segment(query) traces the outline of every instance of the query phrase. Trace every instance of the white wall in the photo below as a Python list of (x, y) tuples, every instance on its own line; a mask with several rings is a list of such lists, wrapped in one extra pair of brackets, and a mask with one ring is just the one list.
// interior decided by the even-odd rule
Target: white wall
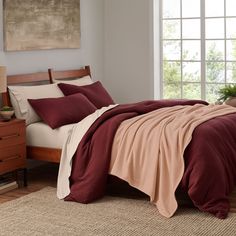
[(104, 43), (105, 55), (105, 77), (103, 81), (104, 85), (110, 92), (116, 102), (123, 103), (131, 102), (154, 98), (154, 66), (153, 27), (153, 0), (105, 0), (105, 38)]
[(104, 0), (80, 0), (81, 8), (81, 48), (76, 50), (74, 49), (50, 50), (27, 51), (23, 52), (3, 52), (3, 47), (2, 5), (2, 0), (0, 0), (0, 64), (4, 61), (7, 66), (8, 74), (16, 74), (32, 72), (45, 71), (50, 67), (56, 69), (68, 69), (77, 68), (82, 65), (91, 65), (92, 73), (95, 80), (102, 80), (104, 76), (104, 47), (103, 49), (104, 41)]
[[(159, 91), (159, 78), (158, 57), (154, 57), (154, 50), (156, 51), (153, 40), (155, 35), (153, 29), (153, 1), (159, 2), (156, 0), (80, 0), (81, 4), (81, 49), (42, 50), (19, 52), (3, 52), (2, 3), (0, 6), (0, 65), (4, 61), (7, 66), (8, 74), (16, 74), (32, 72), (45, 71), (49, 67), (56, 69), (64, 69), (77, 68), (81, 65), (91, 64), (92, 74), (95, 80), (101, 80), (117, 102), (131, 102), (154, 98), (154, 94), (154, 90)], [(157, 91), (155, 97), (159, 96)], [(159, 38), (157, 33), (156, 38)]]

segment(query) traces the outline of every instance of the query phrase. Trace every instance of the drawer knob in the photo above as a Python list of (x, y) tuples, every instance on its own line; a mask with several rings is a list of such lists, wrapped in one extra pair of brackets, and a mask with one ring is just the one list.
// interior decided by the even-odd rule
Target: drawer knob
[(15, 133), (16, 134), (12, 134), (5, 136), (0, 137), (0, 140), (5, 140), (13, 138), (20, 136), (19, 134)]

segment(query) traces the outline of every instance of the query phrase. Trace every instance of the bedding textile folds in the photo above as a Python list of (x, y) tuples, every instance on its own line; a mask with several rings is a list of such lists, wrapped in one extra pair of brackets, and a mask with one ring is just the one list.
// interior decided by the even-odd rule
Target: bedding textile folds
[[(177, 106), (159, 109), (146, 114), (142, 115), (123, 121), (117, 131), (113, 143), (112, 154), (109, 172), (114, 175), (127, 182), (132, 186), (147, 194), (163, 216), (171, 217), (177, 209), (177, 202), (175, 198), (175, 192), (183, 176), (184, 170), (184, 151), (191, 140), (194, 129), (199, 125), (213, 118), (220, 116), (229, 114), (236, 111), (236, 109), (229, 106), (221, 106), (197, 104), (193, 106)], [(216, 201), (215, 208), (217, 212), (223, 211)], [(201, 168), (197, 173), (201, 174)], [(223, 193), (221, 200), (225, 197)], [(206, 192), (205, 197), (209, 194)], [(227, 203), (225, 206), (228, 209)]]
[[(182, 153), (188, 143), (190, 143), (186, 150), (185, 157), (186, 166), (184, 174), (182, 169), (172, 190), (173, 195), (169, 197), (175, 201), (174, 192), (182, 176), (184, 176), (180, 184), (189, 194), (195, 205), (199, 207), (201, 210), (210, 212), (221, 218), (226, 218), (229, 206), (227, 196), (235, 184), (236, 162), (236, 151), (233, 145), (235, 146), (236, 134), (236, 113), (231, 115), (221, 116), (217, 118), (209, 117), (207, 123), (203, 118), (198, 124), (203, 123), (197, 127), (193, 133), (193, 138), (191, 142), (191, 131), (186, 137), (187, 142), (184, 143)], [(87, 203), (102, 197), (105, 191), (107, 178), (109, 171), (113, 140), (117, 130), (122, 122), (128, 119), (148, 113), (164, 107), (171, 107), (177, 105), (207, 104), (202, 101), (180, 100), (161, 100), (159, 101), (148, 101), (134, 104), (120, 105), (104, 113), (95, 121), (82, 138), (75, 155), (70, 179), (70, 194), (64, 199)], [(224, 133), (223, 135), (231, 135), (230, 139), (222, 138), (218, 138), (219, 134), (215, 134), (217, 130)], [(206, 145), (204, 138), (207, 130), (207, 136), (214, 134), (209, 141), (210, 145)], [(215, 116), (217, 116), (234, 112), (233, 108), (228, 107), (228, 111)], [(173, 214), (176, 208), (174, 206), (166, 216), (168, 217)], [(216, 168), (216, 172), (211, 174), (212, 170), (208, 170), (212, 165)], [(200, 145), (195, 144), (195, 133), (199, 133), (197, 139)], [(228, 146), (231, 146), (228, 156), (225, 152)], [(217, 151), (213, 151), (213, 147), (217, 147), (221, 146)], [(201, 155), (200, 162), (195, 160)], [(224, 142), (219, 146), (219, 141)], [(196, 145), (198, 150), (195, 153)], [(151, 200), (155, 199), (151, 195)], [(220, 177), (223, 181), (219, 181)]]

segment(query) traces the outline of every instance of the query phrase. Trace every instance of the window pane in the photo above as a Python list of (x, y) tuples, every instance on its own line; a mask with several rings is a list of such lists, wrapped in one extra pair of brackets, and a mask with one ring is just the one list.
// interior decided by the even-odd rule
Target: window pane
[(219, 90), (220, 89), (226, 86), (223, 83), (222, 85), (216, 84), (207, 84), (206, 87), (206, 100), (211, 103), (212, 103), (216, 102), (219, 97), (220, 97), (218, 92)]
[(227, 60), (236, 60), (236, 40), (227, 40)]
[(180, 0), (166, 0), (162, 1), (163, 3), (163, 17), (166, 18), (180, 18)]
[(236, 7), (236, 1), (234, 0), (226, 0), (226, 16), (234, 16), (236, 15), (235, 11)]
[(197, 83), (184, 83), (183, 86), (183, 98), (194, 99), (201, 99), (201, 85)]
[(211, 17), (224, 16), (224, 0), (205, 0), (205, 10), (206, 8), (205, 15), (207, 17)]
[(236, 62), (227, 62), (227, 81), (225, 82), (230, 83), (236, 83)]
[(183, 81), (188, 82), (200, 82), (201, 67), (201, 63), (199, 62), (183, 62)]
[(225, 63), (223, 62), (206, 62), (206, 80), (207, 82), (218, 83), (223, 83), (224, 81), (224, 71)]
[(206, 27), (206, 38), (209, 39), (219, 39), (224, 38), (224, 19), (222, 18), (218, 19), (206, 19), (205, 25)]
[(167, 83), (173, 83), (180, 82), (181, 80), (181, 63), (179, 62), (172, 62), (164, 61), (163, 64), (163, 70), (164, 82)]
[(182, 0), (182, 17), (200, 17), (200, 0)]
[(180, 48), (180, 41), (178, 40), (174, 41), (163, 41), (163, 59), (166, 60), (180, 60), (181, 55)]
[[(225, 37), (230, 38), (236, 38), (236, 26), (235, 28), (236, 24), (236, 18), (229, 18), (227, 19), (226, 20), (226, 34), (227, 36)], [(236, 16), (236, 11), (235, 14)]]
[(202, 59), (200, 58), (201, 54), (200, 45), (200, 40), (183, 40), (183, 60), (198, 60)]
[(182, 29), (183, 33), (182, 38), (185, 39), (200, 39), (200, 20), (196, 19), (184, 19), (186, 20), (182, 20)]
[(174, 84), (164, 84), (163, 93), (163, 98), (167, 99), (174, 98), (181, 98), (181, 85), (178, 83)]
[(163, 20), (163, 39), (180, 39), (180, 20)]
[[(163, 59), (163, 98), (182, 98), (193, 98), (197, 99), (201, 98), (201, 83), (205, 79), (205, 86), (206, 99), (210, 102), (215, 102), (219, 96), (218, 93), (219, 89), (225, 86), (225, 83), (236, 83), (236, 0), (162, 0), (163, 8)], [(201, 15), (201, 10), (205, 8), (205, 35), (202, 40), (205, 40), (205, 65), (205, 74), (203, 80), (201, 73), (201, 47), (201, 20), (199, 19)], [(201, 2), (206, 5), (201, 8)], [(182, 13), (182, 19), (180, 19)]]
[(206, 60), (211, 61), (215, 61), (224, 60), (224, 49), (225, 51), (224, 44), (224, 40), (206, 40)]

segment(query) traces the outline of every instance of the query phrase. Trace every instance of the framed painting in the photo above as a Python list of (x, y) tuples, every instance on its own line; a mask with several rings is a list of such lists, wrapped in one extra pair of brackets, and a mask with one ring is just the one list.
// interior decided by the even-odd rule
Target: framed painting
[(33, 50), (50, 49), (73, 48), (80, 48), (80, 0), (3, 0), (4, 31), (4, 49), (7, 51), (16, 51)]

